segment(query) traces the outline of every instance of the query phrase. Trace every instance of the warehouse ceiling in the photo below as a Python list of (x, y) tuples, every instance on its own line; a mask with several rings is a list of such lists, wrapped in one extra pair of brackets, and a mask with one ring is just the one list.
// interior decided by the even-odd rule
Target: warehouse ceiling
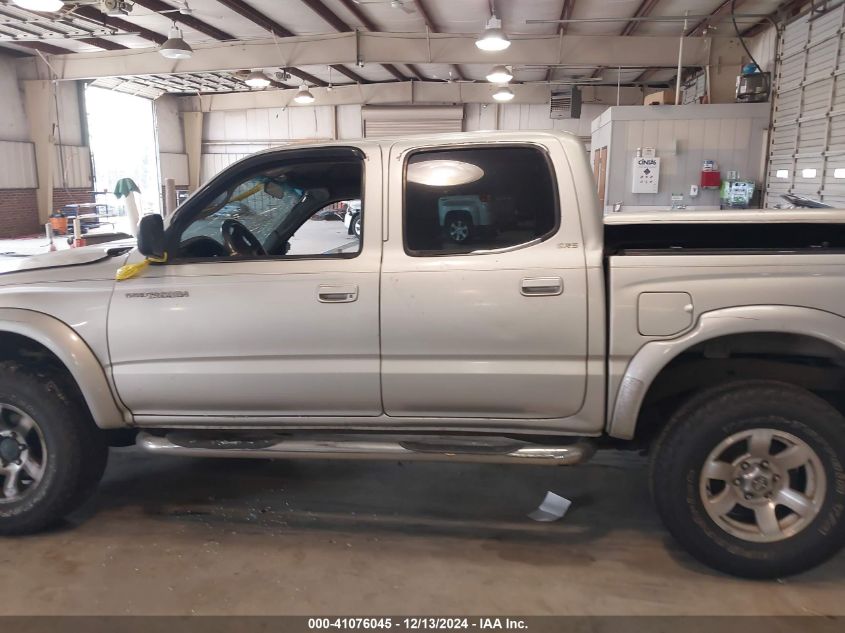
[[(494, 8), (507, 35), (516, 41), (521, 38), (588, 35), (608, 38), (608, 46), (614, 46), (619, 37), (632, 38), (650, 36), (731, 37), (737, 34), (731, 21), (731, 0), (495, 0), (376, 0), (135, 0), (127, 14), (106, 14), (105, 6), (118, 0), (88, 0), (66, 3), (59, 13), (38, 13), (19, 8), (12, 0), (0, 0), (0, 46), (11, 54), (71, 57), (92, 53), (125, 57), (136, 49), (153, 49), (166, 41), (171, 25), (179, 26), (187, 43), (196, 48), (265, 41), (284, 42), (286, 38), (356, 32), (395, 34), (465, 34), (474, 36), (482, 31)], [(261, 68), (273, 81), (271, 87), (317, 86), (404, 81), (484, 81), (491, 64), (470, 62), (455, 57), (455, 63), (423, 63), (309, 64), (266, 66)], [(180, 72), (177, 66), (172, 72), (97, 77), (96, 84), (152, 97), (165, 92), (188, 93), (250, 91), (243, 81), (250, 68), (239, 71), (204, 68), (202, 72)], [(529, 63), (527, 59), (513, 68), (515, 82), (585, 82), (597, 84), (659, 83), (669, 81), (676, 72), (669, 66), (604, 67), (594, 64)], [(738, 19), (740, 31), (751, 37), (767, 24), (762, 17), (798, 7), (805, 2), (774, 0), (735, 0), (736, 14), (756, 16)], [(684, 32), (683, 22), (670, 19), (686, 15), (710, 17), (690, 19)]]

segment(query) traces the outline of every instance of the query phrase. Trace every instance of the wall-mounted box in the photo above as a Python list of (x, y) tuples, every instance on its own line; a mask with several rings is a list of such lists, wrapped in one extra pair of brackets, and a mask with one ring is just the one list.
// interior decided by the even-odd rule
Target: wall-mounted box
[(633, 158), (632, 183), (632, 193), (657, 193), (659, 187), (660, 165), (660, 158), (643, 156)]

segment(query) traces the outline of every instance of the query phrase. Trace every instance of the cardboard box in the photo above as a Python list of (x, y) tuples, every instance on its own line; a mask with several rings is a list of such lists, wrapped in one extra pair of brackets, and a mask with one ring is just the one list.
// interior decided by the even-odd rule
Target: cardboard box
[(675, 91), (667, 89), (658, 92), (652, 93), (646, 96), (644, 100), (644, 105), (675, 105)]

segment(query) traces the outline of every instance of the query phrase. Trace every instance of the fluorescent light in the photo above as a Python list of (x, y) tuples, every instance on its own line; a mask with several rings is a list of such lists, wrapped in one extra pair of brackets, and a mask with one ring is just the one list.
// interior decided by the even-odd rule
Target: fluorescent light
[(187, 59), (191, 57), (193, 53), (192, 48), (184, 41), (181, 30), (174, 24), (170, 30), (168, 39), (159, 49), (159, 53), (164, 57), (170, 59)]
[(511, 71), (507, 66), (501, 65), (496, 65), (486, 77), (489, 82), (499, 84), (505, 84), (509, 82), (513, 79), (513, 75)]
[(305, 84), (300, 86), (299, 90), (295, 96), (294, 95), (294, 100), (296, 103), (304, 105), (313, 103), (315, 99), (314, 95), (310, 92)]
[(491, 52), (502, 51), (508, 48), (511, 43), (507, 36), (501, 28), (501, 21), (493, 15), (488, 21), (485, 29), (476, 41), (476, 45), (480, 50)]
[(497, 101), (504, 102), (511, 101), (515, 96), (514, 92), (506, 86), (501, 86), (492, 94), (493, 98)]
[(429, 160), (410, 164), (407, 170), (407, 178), (408, 182), (431, 186), (453, 186), (467, 184), (481, 179), (484, 175), (484, 171), (477, 165), (461, 161), (451, 160)]
[(64, 4), (61, 0), (13, 0), (14, 4), (24, 9), (42, 12), (56, 12), (63, 8)]
[(271, 81), (262, 71), (256, 71), (249, 72), (249, 74), (243, 82), (247, 85), (254, 88), (265, 88), (270, 85)]

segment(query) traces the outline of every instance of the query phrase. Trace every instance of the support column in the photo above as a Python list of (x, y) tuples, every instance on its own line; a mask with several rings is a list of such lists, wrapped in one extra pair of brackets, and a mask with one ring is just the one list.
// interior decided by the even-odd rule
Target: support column
[(52, 82), (48, 80), (26, 80), (23, 82), (26, 111), (31, 139), (35, 147), (36, 167), (38, 183), (36, 194), (38, 209), (38, 221), (42, 225), (48, 222), (53, 209), (53, 176), (55, 157), (55, 141), (53, 133), (53, 89)]
[(200, 185), (201, 153), (203, 121), (203, 112), (186, 112), (182, 113), (185, 150), (188, 162), (188, 183), (190, 192), (196, 191)]

